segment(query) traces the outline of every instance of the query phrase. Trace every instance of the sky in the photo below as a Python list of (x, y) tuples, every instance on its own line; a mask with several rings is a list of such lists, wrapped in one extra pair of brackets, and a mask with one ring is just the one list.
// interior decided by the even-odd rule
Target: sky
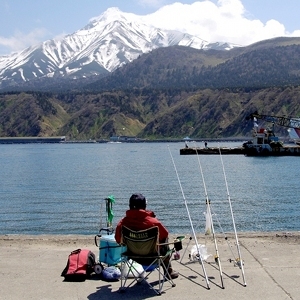
[(248, 45), (261, 40), (281, 36), (300, 36), (300, 0), (201, 0), (197, 1), (181, 0), (176, 1), (172, 0), (0, 0), (0, 56), (7, 55), (13, 52), (22, 50), (28, 47), (50, 39), (62, 37), (67, 34), (71, 34), (87, 25), (90, 20), (100, 15), (111, 7), (118, 7), (121, 11), (143, 16), (155, 26), (166, 29), (174, 29), (188, 32), (196, 35), (209, 42), (228, 42), (239, 45)]

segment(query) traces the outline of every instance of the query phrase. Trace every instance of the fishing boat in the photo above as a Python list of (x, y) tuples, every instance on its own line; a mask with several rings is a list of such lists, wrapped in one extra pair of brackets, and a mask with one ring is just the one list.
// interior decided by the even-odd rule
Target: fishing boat
[[(252, 141), (247, 142), (243, 144), (245, 151), (245, 156), (300, 156), (300, 146), (296, 144), (294, 145), (285, 145), (274, 133), (274, 128), (275, 124), (280, 126), (287, 127), (290, 137), (292, 132), (296, 134), (300, 129), (300, 119), (292, 117), (280, 116), (266, 115), (260, 114), (256, 111), (248, 116), (247, 119), (251, 119), (253, 122), (253, 137)], [(257, 123), (257, 119), (261, 119), (267, 122), (272, 122), (272, 128), (265, 129), (260, 127)]]
[(273, 129), (267, 129), (261, 128), (257, 131), (255, 127), (253, 130), (253, 139), (243, 144), (244, 151), (244, 155), (249, 156), (300, 156), (300, 145), (286, 145), (281, 141), (279, 139), (274, 133)]
[(300, 156), (300, 145), (294, 144), (289, 145), (285, 145), (274, 133), (274, 128), (258, 128), (255, 122), (252, 135), (252, 139), (242, 144), (242, 146), (230, 148), (224, 147), (205, 147), (201, 148), (195, 147), (188, 147), (187, 143), (185, 144), (185, 148), (180, 149), (180, 155), (187, 155), (198, 154), (202, 155), (221, 154), (225, 155), (230, 154), (242, 154), (246, 156)]
[[(246, 156), (300, 156), (300, 118), (280, 116), (266, 115), (260, 114), (256, 111), (245, 118), (253, 121), (252, 140), (245, 142), (241, 147), (231, 148), (208, 148), (206, 144), (206, 148), (189, 148), (186, 142), (184, 149), (180, 149), (180, 155), (193, 154), (242, 154)], [(274, 133), (274, 124), (281, 126), (287, 127), (290, 137), (294, 140), (295, 144), (293, 145), (285, 145)], [(261, 119), (267, 122), (272, 122), (272, 128), (265, 129), (257, 124), (257, 119)]]

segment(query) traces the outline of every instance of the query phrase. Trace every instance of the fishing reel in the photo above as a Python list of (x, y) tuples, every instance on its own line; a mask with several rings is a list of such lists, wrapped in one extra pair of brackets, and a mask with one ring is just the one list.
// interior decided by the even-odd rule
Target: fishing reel
[(230, 259), (227, 260), (231, 263), (233, 262), (234, 266), (235, 267), (239, 267), (241, 270), (242, 264), (244, 267), (244, 261), (243, 261), (238, 258), (234, 259), (236, 260)]
[(215, 263), (219, 266), (219, 256), (215, 255), (214, 258)]

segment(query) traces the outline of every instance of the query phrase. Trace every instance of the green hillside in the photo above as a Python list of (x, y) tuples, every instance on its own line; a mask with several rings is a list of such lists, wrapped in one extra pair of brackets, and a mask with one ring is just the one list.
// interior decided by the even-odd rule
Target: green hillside
[[(225, 89), (217, 90), (207, 89), (190, 92), (178, 90), (156, 90), (146, 89), (130, 91), (105, 92), (96, 94), (86, 93), (67, 93), (63, 94), (35, 93), (0, 94), (0, 136), (49, 136), (66, 135), (68, 139), (106, 139), (114, 135), (125, 135), (151, 139), (162, 138), (181, 138), (187, 135), (194, 138), (244, 137), (250, 135), (253, 123), (246, 120), (246, 116), (257, 110), (261, 113), (275, 115), (300, 116), (300, 87), (276, 87), (265, 89)], [(283, 136), (287, 135), (286, 129), (278, 127), (275, 131)]]
[[(257, 110), (259, 113), (293, 117), (300, 116), (300, 59), (300, 38), (278, 38), (257, 43), (247, 47), (233, 49), (229, 51), (200, 50), (184, 47), (161, 48), (144, 55), (104, 78), (97, 78), (92, 84), (90, 79), (74, 83), (62, 81), (51, 81), (51, 89), (48, 81), (39, 82), (40, 91), (31, 81), (23, 91), (7, 91), (0, 94), (0, 137), (50, 136), (65, 135), (69, 139), (106, 139), (115, 135), (122, 135), (153, 139), (182, 138), (187, 135), (194, 138), (218, 138), (251, 136), (252, 123), (246, 120), (246, 116)], [(279, 135), (287, 136), (286, 128), (275, 129)]]

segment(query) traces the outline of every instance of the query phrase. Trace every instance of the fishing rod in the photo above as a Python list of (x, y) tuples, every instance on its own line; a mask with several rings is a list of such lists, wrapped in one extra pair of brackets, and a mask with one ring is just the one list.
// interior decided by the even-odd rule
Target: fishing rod
[[(211, 226), (212, 234), (214, 242), (216, 254), (215, 257), (215, 261), (219, 267), (220, 278), (222, 286), (223, 290), (224, 288), (223, 277), (222, 273), (221, 260), (220, 262), (218, 247), (216, 238), (215, 233), (213, 221), (212, 219), (211, 206), (210, 199), (209, 201), (207, 190), (205, 181), (202, 166), (200, 161), (200, 157), (198, 151), (196, 151), (197, 155), (197, 158), (200, 171), (202, 179), (205, 195), (207, 208), (208, 212), (207, 210), (209, 221)], [(196, 145), (195, 144), (195, 149), (197, 149)]]
[(220, 146), (219, 147), (219, 151), (221, 162), (221, 163), (223, 170), (224, 177), (228, 200), (230, 208), (233, 225), (236, 243), (238, 255), (238, 259), (235, 260), (237, 265), (239, 266), (242, 272), (243, 279), (244, 283), (244, 286), (248, 285), (246, 283), (244, 269), (243, 265), (244, 265), (241, 255), (241, 254), (238, 237), (237, 234), (235, 222), (232, 207), (231, 200), (229, 192), (227, 180), (225, 170), (222, 156)]
[(196, 241), (196, 245), (198, 253), (199, 253), (200, 263), (202, 266), (203, 271), (205, 278), (207, 286), (207, 289), (210, 289), (208, 278), (204, 265), (202, 257), (200, 253), (199, 245), (198, 244), (197, 239), (193, 225), (191, 217), (189, 211), (186, 198), (183, 190), (182, 186), (177, 169), (173, 156), (170, 150), (169, 145), (168, 147), (169, 151), (173, 164), (178, 181), (180, 187), (184, 202), (187, 212), (189, 220), (191, 226), (194, 239)]

